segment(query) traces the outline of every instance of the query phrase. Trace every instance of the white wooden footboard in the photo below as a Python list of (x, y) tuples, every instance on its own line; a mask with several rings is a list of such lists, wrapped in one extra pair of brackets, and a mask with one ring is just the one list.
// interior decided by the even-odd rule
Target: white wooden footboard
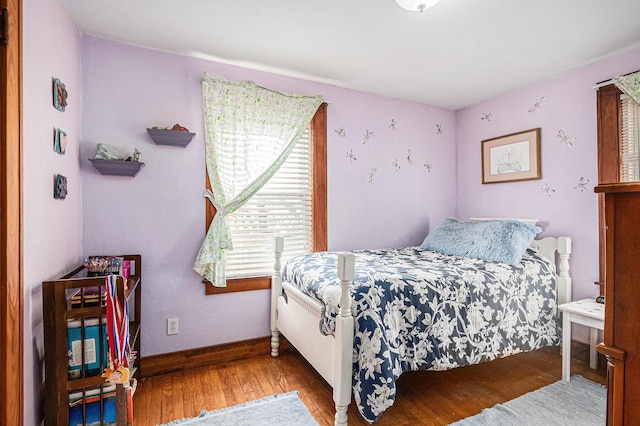
[(300, 291), (289, 285), (284, 284), (283, 288), (287, 296), (278, 298), (277, 303), (278, 318), (276, 324), (277, 328), (304, 357), (322, 376), (333, 388), (334, 384), (334, 365), (335, 339), (334, 335), (323, 335), (320, 331), (320, 326), (324, 313), (324, 306), (319, 309), (307, 300), (300, 297)]
[(276, 237), (274, 245), (275, 256), (271, 304), (271, 355), (275, 357), (279, 356), (279, 336), (281, 332), (289, 341), (322, 376), (333, 387), (333, 398), (336, 405), (335, 425), (347, 425), (347, 410), (351, 400), (352, 376), (352, 360), (354, 332), (354, 320), (351, 314), (351, 287), (355, 272), (355, 256), (350, 253), (339, 253), (337, 274), (341, 285), (340, 309), (336, 321), (335, 335), (322, 335), (320, 328), (324, 313), (324, 308), (321, 303), (311, 300), (295, 288), (286, 285), (287, 295), (283, 295), (283, 285), (281, 271), (281, 256), (283, 248), (283, 237)]
[(280, 236), (274, 238), (274, 272), (272, 277), (271, 290), (271, 305), (270, 328), (272, 333), (271, 342), (271, 355), (276, 358), (279, 354), (279, 334), (277, 326), (277, 319), (278, 315), (277, 308), (277, 304), (278, 298), (282, 297), (282, 286), (281, 263), (281, 257), (283, 249), (284, 239)]
[(336, 404), (336, 411), (334, 425), (347, 425), (347, 411), (351, 398), (353, 364), (354, 330), (354, 319), (351, 312), (351, 305), (352, 299), (351, 292), (352, 282), (355, 276), (355, 256), (351, 253), (338, 253), (338, 269), (337, 273), (341, 284), (341, 295), (335, 333), (336, 347), (334, 362), (335, 369), (334, 374), (333, 397)]

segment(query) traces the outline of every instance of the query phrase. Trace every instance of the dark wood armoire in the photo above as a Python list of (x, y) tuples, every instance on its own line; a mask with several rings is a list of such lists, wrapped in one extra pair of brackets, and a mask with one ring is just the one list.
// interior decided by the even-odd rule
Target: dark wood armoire
[(604, 245), (605, 317), (604, 342), (598, 345), (598, 351), (605, 355), (607, 360), (608, 378), (607, 425), (636, 425), (640, 420), (640, 182), (601, 184), (595, 188), (595, 192), (603, 194), (604, 199), (602, 213), (605, 228), (604, 237)]

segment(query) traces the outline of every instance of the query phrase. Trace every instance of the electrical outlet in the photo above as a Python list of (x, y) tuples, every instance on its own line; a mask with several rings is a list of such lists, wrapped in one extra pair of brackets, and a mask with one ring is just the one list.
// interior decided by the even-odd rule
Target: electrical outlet
[(167, 321), (167, 335), (173, 335), (178, 334), (178, 318), (168, 318)]

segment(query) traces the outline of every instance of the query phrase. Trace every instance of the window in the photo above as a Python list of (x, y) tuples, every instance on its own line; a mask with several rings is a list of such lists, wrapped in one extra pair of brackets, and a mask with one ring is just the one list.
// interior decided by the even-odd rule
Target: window
[(640, 107), (629, 97), (613, 84), (609, 84), (598, 88), (597, 96), (598, 153), (598, 184), (616, 183), (630, 181), (640, 181), (639, 152), (639, 137)]
[[(598, 157), (598, 183), (603, 184), (636, 181), (640, 181), (639, 152), (639, 138), (640, 108), (618, 88), (613, 83), (599, 87), (597, 94)], [(603, 196), (599, 194), (599, 247), (600, 273), (599, 282), (602, 287), (604, 280), (605, 252), (604, 248), (605, 238), (604, 207)]]
[(636, 104), (628, 95), (620, 95), (620, 110), (621, 114), (620, 125), (620, 182), (640, 181), (639, 145), (640, 139), (639, 125), (640, 123), (640, 105)]
[[(242, 207), (233, 214), (227, 217), (233, 240), (234, 250), (227, 253), (227, 287), (215, 287), (206, 284), (206, 294), (212, 294), (270, 288), (270, 279), (273, 269), (273, 236), (282, 234), (285, 238), (285, 250), (282, 261), (291, 256), (312, 251), (327, 250), (326, 225), (326, 104), (322, 104), (315, 115), (308, 130), (301, 138), (285, 163), (269, 182)], [(215, 214), (215, 208), (207, 200), (207, 228)]]
[(234, 249), (227, 253), (226, 269), (228, 278), (240, 278), (270, 275), (273, 269), (273, 238), (277, 235), (282, 235), (287, 243), (284, 261), (293, 256), (311, 251), (312, 231), (311, 199), (312, 193), (312, 177), (311, 168), (312, 156), (310, 134), (309, 128), (299, 140), (287, 160), (270, 180), (245, 205), (226, 218), (231, 233)]

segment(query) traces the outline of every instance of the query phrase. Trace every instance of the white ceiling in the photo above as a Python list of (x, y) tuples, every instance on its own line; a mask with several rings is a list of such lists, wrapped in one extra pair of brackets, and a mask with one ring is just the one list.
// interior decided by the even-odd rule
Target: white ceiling
[(584, 65), (618, 51), (640, 46), (640, 0), (444, 0), (422, 13), (403, 10), (391, 0), (65, 0), (73, 19), (84, 34), (182, 54), (212, 59), (221, 62), (452, 109), (460, 109), (499, 94)]

